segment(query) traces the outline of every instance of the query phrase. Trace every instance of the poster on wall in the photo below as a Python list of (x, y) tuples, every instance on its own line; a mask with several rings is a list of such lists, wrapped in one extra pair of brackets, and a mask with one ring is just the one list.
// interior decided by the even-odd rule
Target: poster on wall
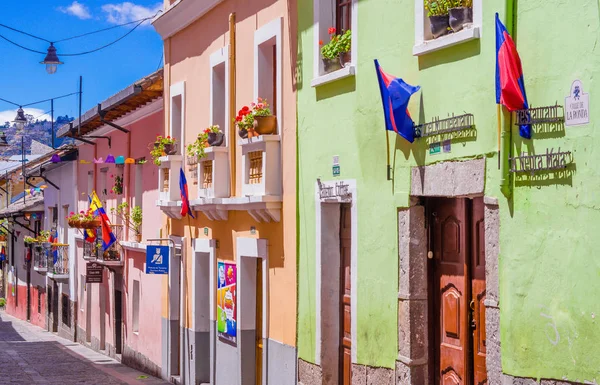
[(236, 296), (237, 268), (234, 263), (218, 262), (217, 307), (217, 330), (219, 338), (227, 341), (233, 344), (237, 343), (236, 333), (237, 321)]

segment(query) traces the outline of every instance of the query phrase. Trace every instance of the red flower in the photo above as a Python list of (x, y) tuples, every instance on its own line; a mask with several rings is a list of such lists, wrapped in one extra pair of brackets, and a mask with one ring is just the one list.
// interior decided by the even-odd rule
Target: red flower
[(204, 130), (204, 133), (210, 133), (210, 128), (209, 130), (208, 128)]
[(241, 111), (245, 113), (248, 113), (249, 112), (249, 108), (248, 106), (244, 106)]
[(171, 137), (169, 136), (167, 136), (167, 139), (171, 139)]
[(243, 118), (241, 118), (243, 117), (238, 115), (235, 120), (237, 121), (235, 122), (239, 122), (242, 121)]
[(336, 33), (336, 29), (335, 27), (331, 27), (328, 29), (328, 33), (330, 34), (334, 34)]
[(258, 97), (257, 100), (258, 102), (262, 102), (264, 100), (260, 97)]
[(323, 45), (323, 41), (321, 39), (319, 42), (319, 45)]

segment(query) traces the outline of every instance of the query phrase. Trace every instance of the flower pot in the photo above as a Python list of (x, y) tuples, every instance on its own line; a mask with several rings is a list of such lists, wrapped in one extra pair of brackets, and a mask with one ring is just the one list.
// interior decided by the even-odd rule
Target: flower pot
[(210, 146), (212, 146), (217, 147), (222, 145), (224, 140), (224, 134), (222, 133), (209, 132), (208, 135), (207, 141)]
[(437, 38), (441, 36), (446, 35), (449, 31), (449, 15), (444, 15), (442, 16), (429, 16), (430, 26), (431, 32), (434, 38)]
[(100, 220), (93, 220), (91, 221), (81, 221), (80, 224), (80, 228), (85, 229), (94, 229), (101, 226), (101, 224)]
[(342, 65), (340, 64), (340, 60), (336, 59), (328, 59), (322, 58), (322, 59), (324, 66), (324, 71), (327, 73), (332, 72), (338, 70), (342, 68)]
[(135, 237), (135, 239), (137, 243), (141, 243), (142, 241), (142, 234), (140, 233), (141, 234), (136, 234)]
[(449, 24), (452, 30), (455, 32), (462, 30), (465, 24), (472, 23), (473, 17), (472, 8), (464, 7), (460, 7), (456, 8), (451, 8), (449, 11)]
[(68, 219), (68, 225), (71, 227), (75, 228), (79, 228), (80, 226), (80, 220), (76, 219)]
[(277, 121), (276, 116), (272, 115), (267, 116), (255, 116), (254, 121), (254, 129), (258, 135), (267, 135), (275, 133), (277, 126)]
[(163, 147), (164, 151), (166, 154), (167, 155), (172, 155), (176, 154), (177, 151), (174, 144), (165, 144)]
[(238, 131), (239, 136), (243, 139), (246, 139), (248, 136), (248, 130), (244, 128), (239, 128)]
[(341, 67), (349, 66), (351, 63), (351, 53), (349, 50), (348, 52), (342, 53), (340, 53), (339, 59)]
[(6, 241), (6, 235), (0, 235), (0, 242), (5, 241)]

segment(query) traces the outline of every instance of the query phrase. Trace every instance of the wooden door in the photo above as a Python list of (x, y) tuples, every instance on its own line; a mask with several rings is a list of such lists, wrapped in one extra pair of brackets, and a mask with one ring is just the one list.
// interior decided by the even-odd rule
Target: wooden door
[(115, 337), (115, 346), (116, 354), (122, 354), (122, 328), (123, 324), (122, 309), (122, 291), (118, 290), (114, 290), (114, 303), (115, 325), (114, 329)]
[(450, 385), (469, 385), (469, 379), (468, 351), (469, 329), (468, 320), (469, 302), (467, 274), (468, 270), (468, 246), (466, 233), (468, 232), (466, 199), (439, 199), (433, 209), (433, 230), (435, 273), (435, 286), (434, 309), (436, 317), (437, 327), (435, 331), (436, 357), (435, 384)]
[(352, 346), (351, 337), (351, 214), (350, 205), (341, 205), (340, 232), (340, 302), (341, 306), (340, 313), (340, 366), (339, 383), (342, 385), (351, 385), (351, 350)]
[(256, 385), (262, 385), (263, 351), (263, 336), (262, 332), (263, 328), (263, 282), (262, 263), (262, 259), (257, 258), (256, 269), (256, 314), (255, 318), (256, 320), (255, 324), (256, 332), (256, 348), (255, 352), (256, 364)]
[(486, 357), (485, 307), (484, 302), (486, 295), (485, 268), (484, 207), (482, 198), (475, 198), (472, 202), (471, 259), (471, 285), (470, 320), (472, 332), (472, 352), (474, 385), (480, 385), (487, 384)]

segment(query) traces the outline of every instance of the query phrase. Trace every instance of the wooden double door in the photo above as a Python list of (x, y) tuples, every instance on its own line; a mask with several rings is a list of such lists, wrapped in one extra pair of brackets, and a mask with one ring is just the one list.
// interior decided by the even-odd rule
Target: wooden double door
[(482, 198), (469, 199), (465, 198), (436, 198), (428, 202), (430, 250), (434, 253), (429, 262), (430, 292), (430, 320), (431, 347), (434, 360), (431, 375), (436, 385), (487, 385), (486, 356), (485, 310), (484, 302), (486, 294), (485, 273), (484, 208)]

